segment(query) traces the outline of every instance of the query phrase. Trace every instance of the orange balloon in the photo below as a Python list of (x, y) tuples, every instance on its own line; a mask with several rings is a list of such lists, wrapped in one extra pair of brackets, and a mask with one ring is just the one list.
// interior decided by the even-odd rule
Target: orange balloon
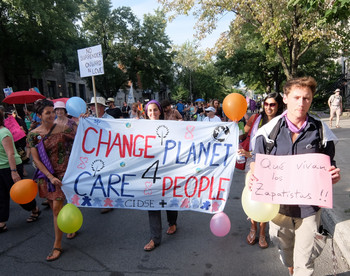
[(233, 121), (234, 121), (238, 122), (239, 120), (243, 118), (243, 117), (247, 111), (247, 103), (245, 97), (238, 93), (232, 93), (228, 95), (224, 98), (223, 105), (223, 110), (226, 116)]
[(34, 181), (30, 179), (24, 179), (19, 181), (18, 181), (14, 184), (13, 185), (10, 190), (10, 196), (14, 202), (18, 203), (19, 204), (25, 204), (31, 202), (36, 196), (38, 191), (38, 187), (35, 181)]

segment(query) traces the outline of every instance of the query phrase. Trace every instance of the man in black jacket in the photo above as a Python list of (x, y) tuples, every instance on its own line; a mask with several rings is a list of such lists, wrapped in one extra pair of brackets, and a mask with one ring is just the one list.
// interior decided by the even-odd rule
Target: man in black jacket
[(120, 109), (121, 108), (116, 107), (114, 103), (114, 98), (111, 97), (107, 99), (106, 103), (108, 106), (108, 110), (107, 108), (106, 113), (117, 119), (122, 118), (123, 118), (122, 113)]
[[(287, 106), (287, 111), (272, 120), (267, 124), (260, 128), (253, 140), (255, 139), (255, 146), (253, 150), (253, 161), (257, 153), (265, 154), (280, 155), (291, 155), (311, 153), (322, 153), (330, 156), (331, 164), (329, 170), (333, 184), (337, 183), (340, 179), (340, 169), (336, 168), (334, 159), (335, 151), (334, 141), (336, 138), (326, 125), (322, 123), (322, 133), (321, 135), (317, 120), (308, 114), (317, 85), (315, 80), (310, 77), (304, 77), (288, 80), (283, 89), (284, 93), (283, 101)], [(281, 205), (279, 213), (270, 223), (270, 236), (273, 242), (277, 244), (281, 255), (281, 259), (288, 268), (290, 275), (312, 275), (314, 270), (314, 261), (317, 256), (314, 254), (315, 240), (315, 235), (320, 225), (321, 209), (319, 206), (304, 205)], [(278, 133), (274, 139), (270, 135), (278, 122), (279, 126)], [(271, 138), (274, 142), (273, 147), (268, 150)], [(251, 166), (252, 173), (254, 173), (254, 162)]]

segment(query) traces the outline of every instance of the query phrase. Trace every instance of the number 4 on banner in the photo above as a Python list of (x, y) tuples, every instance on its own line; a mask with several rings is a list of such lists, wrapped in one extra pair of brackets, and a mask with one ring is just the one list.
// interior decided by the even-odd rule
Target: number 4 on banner
[[(147, 179), (152, 179), (154, 184), (156, 181), (156, 179), (161, 179), (161, 177), (156, 177), (158, 169), (159, 164), (159, 160), (156, 161), (143, 173), (142, 178)], [(145, 176), (149, 171), (152, 167), (154, 167), (155, 165), (155, 170), (153, 174), (153, 177)]]

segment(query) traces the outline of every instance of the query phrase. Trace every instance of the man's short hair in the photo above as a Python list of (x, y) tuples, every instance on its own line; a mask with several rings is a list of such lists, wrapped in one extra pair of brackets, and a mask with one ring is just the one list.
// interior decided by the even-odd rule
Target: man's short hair
[(163, 109), (169, 106), (171, 106), (171, 104), (169, 100), (166, 99), (161, 102), (161, 106)]
[(287, 95), (289, 94), (293, 86), (294, 87), (306, 87), (311, 89), (313, 96), (316, 92), (317, 83), (316, 81), (313, 77), (307, 76), (308, 77), (303, 77), (293, 78), (287, 81), (284, 86), (283, 89), (284, 94)]

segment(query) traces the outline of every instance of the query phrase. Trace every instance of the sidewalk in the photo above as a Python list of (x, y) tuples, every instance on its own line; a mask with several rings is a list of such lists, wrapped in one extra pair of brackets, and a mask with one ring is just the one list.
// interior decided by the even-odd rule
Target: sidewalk
[[(332, 130), (339, 140), (336, 146), (336, 153), (335, 158), (337, 165), (341, 170), (341, 179), (333, 188), (333, 209), (323, 209), (322, 218), (325, 228), (333, 235), (335, 243), (338, 247), (349, 266), (350, 264), (350, 184), (350, 170), (349, 166), (350, 162), (350, 117), (348, 113), (344, 113), (341, 118), (340, 123), (340, 128), (331, 127)], [(329, 123), (329, 114), (318, 113), (324, 122)], [(333, 126), (336, 124), (333, 120)]]

